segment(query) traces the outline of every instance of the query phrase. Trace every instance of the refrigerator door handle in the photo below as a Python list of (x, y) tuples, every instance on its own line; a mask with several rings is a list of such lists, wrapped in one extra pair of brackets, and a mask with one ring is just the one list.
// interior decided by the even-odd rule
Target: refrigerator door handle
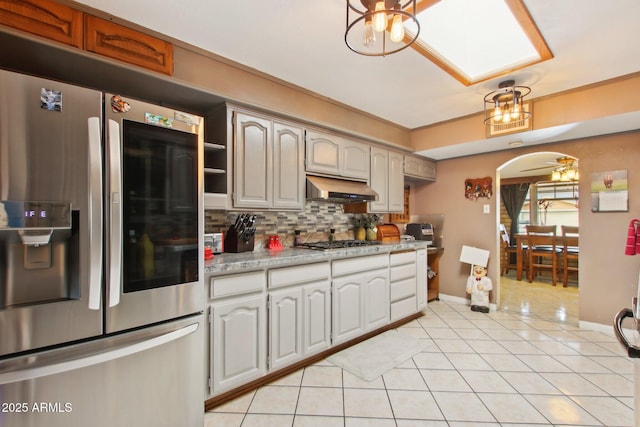
[(120, 136), (120, 127), (118, 123), (112, 120), (108, 120), (109, 163), (109, 186), (110, 198), (109, 203), (110, 207), (109, 242), (109, 263), (108, 267), (109, 293), (109, 308), (118, 305), (120, 301), (120, 293), (122, 277), (122, 217), (121, 194), (122, 183), (121, 178), (121, 159)]
[[(81, 355), (74, 354), (71, 357), (67, 356), (55, 361), (49, 361), (44, 365), (11, 371), (0, 374), (0, 385), (35, 379), (40, 377), (49, 376), (94, 365), (111, 361), (155, 348), (188, 335), (196, 331), (199, 327), (199, 323), (194, 323), (176, 330), (150, 337), (144, 336), (134, 343), (121, 346), (104, 352)], [(26, 359), (32, 356), (25, 356)]]
[(90, 263), (88, 308), (92, 310), (99, 310), (101, 305), (102, 281), (102, 262), (103, 254), (102, 249), (103, 245), (102, 236), (103, 219), (102, 206), (102, 168), (100, 117), (91, 117), (88, 119), (89, 145), (89, 211), (88, 215), (89, 225), (89, 253)]
[(626, 308), (624, 308), (616, 314), (614, 321), (614, 330), (616, 337), (620, 343), (627, 351), (629, 358), (640, 358), (640, 348), (630, 343), (624, 335), (622, 331), (622, 323), (625, 318), (633, 318), (633, 310)]

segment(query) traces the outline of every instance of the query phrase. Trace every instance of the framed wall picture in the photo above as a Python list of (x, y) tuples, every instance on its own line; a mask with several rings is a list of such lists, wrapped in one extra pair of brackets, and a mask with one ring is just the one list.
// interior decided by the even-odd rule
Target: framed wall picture
[(628, 187), (627, 170), (611, 170), (613, 171), (598, 172), (592, 173), (591, 180), (591, 204), (593, 212), (628, 212)]

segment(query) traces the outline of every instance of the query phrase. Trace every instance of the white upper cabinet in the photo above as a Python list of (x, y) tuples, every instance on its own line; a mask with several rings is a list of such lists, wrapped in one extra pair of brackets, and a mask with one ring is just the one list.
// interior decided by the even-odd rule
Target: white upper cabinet
[(386, 212), (388, 208), (389, 180), (389, 150), (373, 147), (371, 149), (371, 173), (370, 186), (378, 195), (378, 200), (369, 203), (369, 212)]
[(273, 126), (274, 135), (273, 154), (273, 207), (285, 209), (302, 209), (304, 202), (304, 181), (305, 177), (304, 166), (304, 132), (302, 128), (284, 122), (274, 121)]
[(369, 180), (369, 145), (365, 143), (355, 141), (330, 134), (316, 131), (307, 131), (306, 138), (306, 171), (343, 177), (357, 179), (365, 181)]
[(341, 156), (342, 140), (335, 136), (313, 131), (307, 131), (306, 136), (306, 170), (310, 172), (315, 172), (336, 175), (340, 175), (341, 165)]
[(403, 154), (378, 147), (371, 147), (371, 172), (370, 185), (374, 191), (378, 192), (378, 200), (374, 202), (369, 202), (369, 212), (376, 213), (403, 212), (404, 208), (404, 193)]
[(266, 119), (235, 111), (234, 118), (234, 134), (235, 138), (234, 145), (235, 171), (234, 178), (234, 206), (239, 207), (267, 208), (271, 207), (273, 179), (272, 170), (272, 158), (273, 146), (271, 121)]
[(354, 141), (347, 139), (342, 140), (343, 165), (341, 175), (345, 177), (354, 178), (365, 180), (369, 180), (370, 170), (370, 156), (369, 152), (370, 148), (369, 144)]
[(234, 128), (234, 207), (245, 208), (271, 208), (301, 210), (304, 203), (304, 148), (303, 131), (301, 127), (256, 114), (235, 111), (233, 120)]
[(388, 212), (401, 213), (404, 211), (404, 177), (403, 170), (404, 158), (403, 154), (389, 150), (389, 187), (388, 208)]
[(414, 178), (433, 181), (436, 180), (436, 164), (435, 162), (424, 158), (406, 155), (404, 157), (404, 175)]

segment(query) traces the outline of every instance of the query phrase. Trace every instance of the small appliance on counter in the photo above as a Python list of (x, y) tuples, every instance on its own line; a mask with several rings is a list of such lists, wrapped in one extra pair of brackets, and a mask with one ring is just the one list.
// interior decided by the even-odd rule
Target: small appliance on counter
[(376, 240), (377, 240), (383, 243), (396, 243), (400, 242), (400, 232), (397, 226), (393, 224), (383, 224), (377, 226), (377, 235)]
[(235, 222), (229, 229), (224, 240), (224, 247), (226, 252), (238, 253), (243, 252), (254, 251), (255, 224), (256, 215), (245, 213), (240, 213)]
[(209, 247), (212, 254), (219, 254), (224, 252), (224, 237), (223, 233), (210, 233), (204, 235), (204, 242), (205, 250)]
[(434, 228), (432, 224), (426, 223), (410, 223), (406, 225), (406, 234), (413, 236), (415, 240), (426, 241), (429, 246), (433, 245), (434, 239)]

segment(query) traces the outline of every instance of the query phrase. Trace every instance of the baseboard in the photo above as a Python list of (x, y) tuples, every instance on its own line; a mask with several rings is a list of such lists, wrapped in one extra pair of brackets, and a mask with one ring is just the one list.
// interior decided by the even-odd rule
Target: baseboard
[[(580, 329), (590, 330), (600, 332), (611, 336), (615, 336), (613, 324), (603, 324), (583, 321), (579, 321), (578, 325)], [(626, 336), (633, 336), (634, 333), (638, 333), (634, 330), (630, 329), (622, 329)]]

